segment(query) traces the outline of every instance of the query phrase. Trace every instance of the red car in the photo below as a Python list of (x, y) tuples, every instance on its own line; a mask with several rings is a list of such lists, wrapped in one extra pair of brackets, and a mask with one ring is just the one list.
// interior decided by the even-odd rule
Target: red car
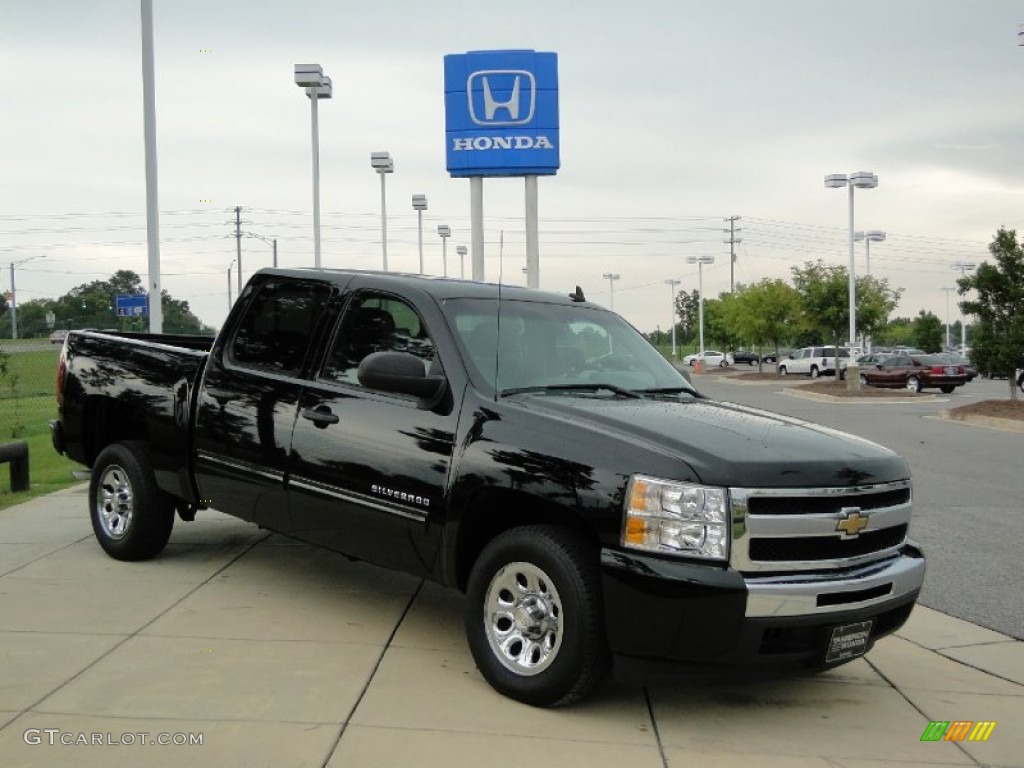
[(926, 388), (939, 388), (944, 394), (952, 393), (956, 387), (965, 384), (968, 379), (965, 367), (948, 361), (936, 355), (898, 355), (888, 358), (872, 367), (864, 369), (860, 375), (860, 383), (880, 387), (904, 387), (917, 393)]

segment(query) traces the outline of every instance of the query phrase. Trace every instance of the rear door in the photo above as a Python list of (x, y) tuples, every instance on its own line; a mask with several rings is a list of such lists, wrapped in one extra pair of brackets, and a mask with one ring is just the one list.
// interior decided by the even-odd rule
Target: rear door
[(885, 386), (902, 386), (906, 380), (908, 367), (910, 366), (910, 358), (903, 356), (895, 356), (885, 360), (876, 368), (867, 371), (869, 382)]
[(329, 320), (328, 302), (333, 290), (328, 284), (270, 274), (266, 279), (253, 281), (240, 299), (246, 305), (234, 329), (228, 329), (227, 340), (217, 345), (211, 353), (198, 398), (195, 432), (195, 471), (201, 499), (207, 505), (274, 530), (287, 531), (288, 518), (284, 484), (289, 449), (303, 383), (302, 376)]
[[(462, 370), (457, 360), (442, 361), (434, 334), (444, 326), (439, 312), (425, 300), (419, 308), (403, 297), (375, 288), (373, 277), (354, 279), (338, 329), (314, 378), (303, 390), (291, 448), (289, 498), (293, 535), (378, 564), (425, 575), (433, 565), (439, 539), (439, 522), (443, 517), (448, 476), (453, 454), (458, 412), (450, 398), (432, 410), (419, 409), (413, 397), (370, 390), (358, 383), (358, 364), (373, 351), (402, 351), (417, 356), (431, 373), (447, 372), (450, 381)], [(437, 316), (426, 318), (423, 309), (433, 309)]]

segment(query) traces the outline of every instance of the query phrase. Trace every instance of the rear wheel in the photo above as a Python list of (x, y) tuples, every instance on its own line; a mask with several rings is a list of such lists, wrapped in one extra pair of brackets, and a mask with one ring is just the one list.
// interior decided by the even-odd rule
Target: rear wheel
[(597, 557), (583, 538), (569, 530), (551, 526), (529, 526), (510, 530), (493, 539), (483, 550), (472, 569), (467, 590), (466, 629), (469, 646), (479, 670), (490, 685), (503, 695), (531, 705), (548, 707), (568, 704), (586, 696), (601, 682), (611, 663), (605, 641)]
[(922, 387), (921, 382), (919, 378), (915, 376), (909, 376), (906, 382), (906, 386), (907, 390), (917, 393), (921, 391)]
[(110, 444), (98, 456), (93, 466), (89, 492), (91, 521), (97, 539), (105, 551), (114, 558), (128, 561), (148, 559), (158, 554), (166, 545), (174, 522), (174, 508), (171, 498), (157, 487), (146, 444), (138, 441)]
[(940, 388), (941, 392), (945, 394), (949, 394), (953, 392), (955, 388), (955, 385), (942, 385)]
[(815, 379), (820, 376), (820, 372), (817, 366), (812, 366), (810, 370), (810, 376)]
[(786, 366), (780, 366), (779, 369), (779, 374), (783, 376), (787, 375), (787, 370)]

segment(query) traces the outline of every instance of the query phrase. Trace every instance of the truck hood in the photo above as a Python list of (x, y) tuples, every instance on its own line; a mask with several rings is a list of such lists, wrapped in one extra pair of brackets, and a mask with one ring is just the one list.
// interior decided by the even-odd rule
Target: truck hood
[(639, 451), (648, 450), (675, 457), (689, 465), (700, 481), (710, 485), (753, 487), (842, 487), (895, 481), (910, 477), (906, 462), (895, 453), (871, 441), (801, 420), (732, 403), (709, 401), (642, 400), (568, 396), (528, 395), (520, 403), (534, 412), (544, 412), (579, 429), (594, 432), (593, 439), (631, 440)]

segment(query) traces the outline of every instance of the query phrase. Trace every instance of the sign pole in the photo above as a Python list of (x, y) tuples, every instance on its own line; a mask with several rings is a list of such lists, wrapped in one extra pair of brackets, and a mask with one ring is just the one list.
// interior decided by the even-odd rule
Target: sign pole
[(538, 175), (525, 175), (525, 224), (526, 246), (527, 287), (535, 289), (539, 288), (539, 235), (538, 212)]
[(485, 276), (484, 263), (484, 238), (483, 215), (483, 176), (472, 176), (470, 180), (471, 210), (471, 257), (472, 281), (482, 282)]

